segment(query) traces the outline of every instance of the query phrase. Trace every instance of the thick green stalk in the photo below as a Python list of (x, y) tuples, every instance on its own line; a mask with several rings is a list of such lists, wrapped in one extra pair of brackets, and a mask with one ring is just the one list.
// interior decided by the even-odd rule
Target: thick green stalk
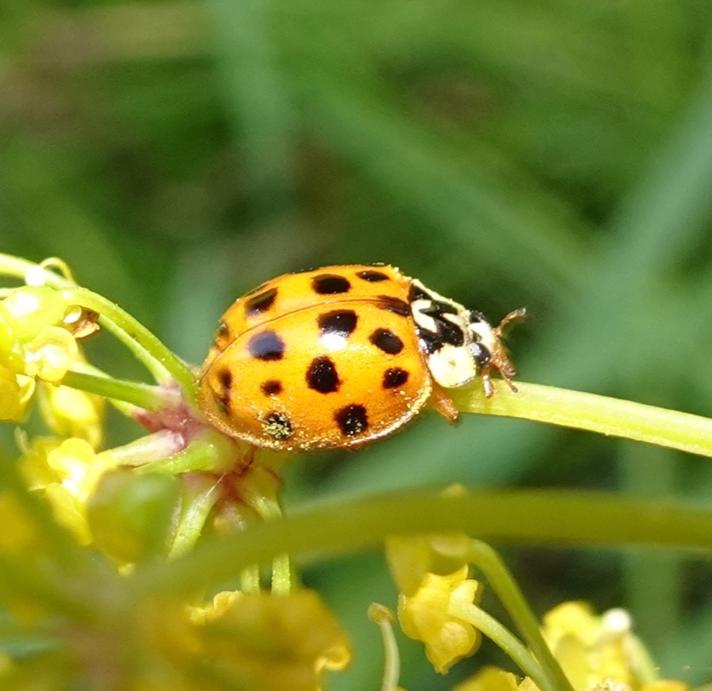
[(147, 410), (156, 411), (166, 407), (174, 397), (158, 387), (126, 380), (115, 379), (107, 376), (100, 376), (72, 371), (68, 371), (62, 381), (62, 385), (100, 395), (107, 398), (127, 402)]
[(136, 574), (143, 589), (189, 592), (199, 587), (216, 586), (252, 564), (264, 564), (279, 554), (288, 553), (293, 556), (328, 552), (339, 553), (380, 546), (388, 535), (439, 532), (466, 533), (488, 541), (522, 542), (526, 544), (625, 545), (661, 546), (712, 551), (712, 510), (656, 501), (630, 500), (614, 494), (561, 491), (512, 490), (508, 491), (471, 491), (462, 496), (442, 496), (438, 490), (406, 492), (321, 506), (294, 515), (287, 519), (268, 521), (240, 534), (207, 542), (185, 557), (172, 563), (169, 569), (151, 565)]
[(486, 399), (480, 381), (476, 380), (474, 384), (464, 389), (452, 392), (453, 398), (459, 410), (463, 412), (521, 418), (645, 442), (704, 456), (712, 457), (712, 419), (634, 402), (587, 393), (528, 383), (517, 382), (517, 392), (511, 392), (503, 382), (497, 381), (497, 390), (491, 398)]

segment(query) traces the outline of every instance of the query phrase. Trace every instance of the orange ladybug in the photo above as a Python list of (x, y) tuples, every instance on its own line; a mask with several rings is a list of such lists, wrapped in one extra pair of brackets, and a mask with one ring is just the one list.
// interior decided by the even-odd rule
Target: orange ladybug
[(480, 312), (472, 311), (440, 295), (389, 265), (340, 265), (278, 276), (236, 300), (221, 318), (212, 347), (201, 371), (199, 405), (210, 422), (224, 433), (262, 447), (291, 451), (321, 448), (356, 447), (393, 433), (414, 417), (429, 402), (452, 422), (459, 414), (445, 390), (462, 386), (480, 375), (487, 397), (494, 393), (489, 373), (496, 369), (508, 383), (515, 373), (501, 342), (501, 332), (506, 323), (525, 314), (521, 309), (508, 314), (497, 328), (492, 328)]

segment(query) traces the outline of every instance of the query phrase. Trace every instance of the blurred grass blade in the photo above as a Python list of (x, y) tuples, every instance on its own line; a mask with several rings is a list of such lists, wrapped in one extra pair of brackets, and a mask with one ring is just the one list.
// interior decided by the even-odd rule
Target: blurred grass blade
[(288, 84), (279, 72), (269, 22), (272, 6), (272, 0), (209, 0), (206, 6), (212, 16), (218, 65), (223, 80), (234, 144), (243, 158), (253, 200), (263, 206), (263, 211), (273, 208), (279, 196), (291, 192), (293, 157), (291, 141), (293, 110), (290, 106)]

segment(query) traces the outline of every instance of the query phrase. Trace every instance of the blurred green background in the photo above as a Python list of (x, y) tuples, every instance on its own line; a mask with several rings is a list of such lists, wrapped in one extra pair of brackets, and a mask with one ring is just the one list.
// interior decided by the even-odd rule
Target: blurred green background
[[(542, 0), (341, 0), (67, 1), (3, 0), (0, 4), (0, 250), (38, 259), (55, 254), (69, 261), (81, 283), (120, 302), (190, 361), (202, 360), (218, 316), (236, 296), (278, 273), (321, 264), (384, 261), (496, 319), (524, 304), (532, 318), (513, 332), (510, 343), (523, 380), (568, 386), (712, 416), (712, 3), (707, 0)], [(404, 433), (361, 453), (316, 455), (295, 461), (287, 482), (287, 507), (402, 487), (450, 483), (607, 488), (666, 499), (678, 495), (702, 503), (712, 496), (712, 476), (707, 461), (637, 445), (510, 420), (469, 418), (455, 429), (427, 415)], [(703, 561), (649, 552), (520, 549), (504, 551), (537, 613), (564, 599), (587, 598), (597, 608), (627, 606), (667, 675), (694, 681), (712, 679), (712, 569)], [(337, 559), (306, 571), (305, 580), (323, 591), (355, 638), (355, 667), (331, 686), (342, 691), (377, 689), (383, 660), (379, 635), (365, 615), (369, 601), (395, 602), (380, 554)], [(454, 680), (499, 657), (489, 645), (442, 682), (428, 667), (418, 646), (403, 642), (403, 685), (411, 691), (450, 688)], [(118, 376), (144, 376), (123, 352), (105, 336), (90, 344), (91, 356)], [(138, 430), (114, 421), (112, 443), (131, 438)]]

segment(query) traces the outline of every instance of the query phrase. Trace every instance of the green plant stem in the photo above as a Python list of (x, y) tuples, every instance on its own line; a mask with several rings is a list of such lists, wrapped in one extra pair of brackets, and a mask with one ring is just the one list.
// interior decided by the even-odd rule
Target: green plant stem
[(158, 361), (144, 345), (136, 341), (130, 333), (120, 327), (110, 319), (104, 315), (100, 315), (99, 319), (99, 323), (105, 331), (109, 333), (113, 336), (128, 349), (131, 353), (147, 370), (156, 381), (160, 384), (166, 385), (171, 383), (171, 375), (161, 362)]
[(207, 519), (220, 494), (217, 489), (221, 481), (217, 480), (207, 485), (192, 490), (188, 499), (185, 503), (185, 508), (178, 525), (169, 556), (174, 558), (187, 553), (191, 551), (197, 542), (202, 532)]
[(388, 535), (442, 532), (467, 533), (489, 541), (522, 542), (526, 544), (625, 545), (663, 546), (712, 552), (712, 510), (665, 502), (627, 499), (611, 493), (591, 493), (547, 490), (470, 491), (461, 496), (441, 496), (437, 490), (403, 492), (361, 500), (343, 501), (310, 509), (281, 520), (267, 521), (237, 535), (208, 541), (183, 559), (175, 561), (168, 570), (148, 565), (140, 576), (141, 588), (188, 592), (201, 587), (216, 586), (252, 564), (263, 564), (280, 554), (343, 553), (381, 545)]
[[(145, 364), (144, 355), (133, 347), (137, 344), (175, 380), (184, 391), (189, 401), (194, 401), (196, 384), (194, 375), (190, 367), (177, 356), (150, 331), (131, 315), (111, 301), (96, 293), (82, 287), (64, 288), (61, 293), (67, 304), (76, 304), (105, 316), (122, 332), (127, 336), (126, 341), (119, 331), (114, 332)], [(165, 384), (170, 383), (170, 379), (162, 376), (159, 381)]]
[(381, 691), (397, 691), (400, 674), (400, 657), (397, 642), (393, 630), (393, 615), (389, 609), (384, 606), (377, 603), (372, 603), (369, 607), (368, 612), (369, 618), (378, 625), (382, 635), (384, 650), (384, 671), (382, 680)]
[[(115, 409), (128, 418), (135, 419), (136, 415), (140, 410), (138, 406), (115, 398), (109, 398), (108, 401)], [(109, 378), (110, 375), (98, 368), (86, 362), (80, 361), (74, 363), (75, 371), (81, 374), (89, 374), (98, 377)], [(179, 395), (177, 390), (175, 394)]]
[(39, 264), (11, 255), (0, 253), (0, 275), (5, 275), (24, 280), (28, 272), (37, 272), (42, 275), (45, 284), (56, 288), (69, 287), (74, 286), (73, 282), (57, 274), (53, 271), (43, 268)]
[(232, 442), (216, 431), (207, 430), (191, 441), (187, 446), (176, 453), (136, 469), (137, 473), (158, 473), (168, 475), (204, 471), (216, 473), (229, 470), (234, 463), (234, 458), (230, 448)]
[[(251, 488), (248, 481), (243, 489), (243, 500), (256, 511), (263, 520), (273, 520), (281, 518), (284, 514), (277, 498)], [(292, 586), (291, 560), (287, 553), (274, 556), (272, 567), (272, 590), (273, 594), (285, 595), (290, 593)]]
[(463, 603), (455, 608), (451, 605), (448, 612), (469, 623), (503, 650), (520, 669), (535, 682), (541, 691), (573, 691), (570, 685), (562, 686), (554, 685), (545, 673), (542, 667), (517, 637), (512, 634), (509, 630), (493, 617), (479, 607), (473, 604), (467, 605)]
[(124, 445), (112, 448), (102, 452), (100, 456), (106, 454), (117, 465), (134, 467), (157, 462), (175, 453), (183, 444), (183, 438), (180, 433), (165, 429), (154, 433), (146, 435)]
[(261, 591), (260, 582), (260, 576), (259, 567), (256, 565), (252, 565), (242, 570), (240, 576), (240, 587), (243, 592), (248, 593), (258, 593)]
[(451, 391), (456, 406), (463, 412), (485, 414), (528, 419), (640, 441), (676, 449), (703, 456), (712, 457), (712, 419), (681, 412), (593, 394), (528, 383), (517, 382), (517, 393), (510, 391), (504, 382), (497, 381), (497, 392), (488, 400), (483, 393), (481, 383), (477, 381), (464, 389)]
[(107, 398), (126, 402), (147, 410), (156, 411), (166, 407), (170, 403), (174, 402), (175, 396), (169, 391), (158, 387), (125, 380), (115, 379), (108, 376), (100, 376), (72, 371), (68, 371), (62, 381), (62, 385), (100, 395)]
[(563, 671), (551, 652), (541, 633), (538, 622), (528, 605), (516, 582), (496, 552), (487, 544), (478, 540), (471, 540), (466, 559), (481, 570), (512, 618), (539, 662), (547, 682), (546, 687), (560, 691), (573, 691), (573, 687), (566, 677)]

